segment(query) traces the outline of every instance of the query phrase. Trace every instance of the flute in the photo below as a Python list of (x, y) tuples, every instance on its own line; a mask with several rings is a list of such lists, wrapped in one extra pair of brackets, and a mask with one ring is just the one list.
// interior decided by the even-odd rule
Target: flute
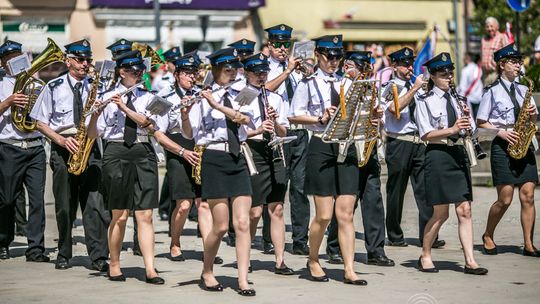
[[(83, 114), (83, 118), (84, 116), (85, 118), (90, 115), (105, 108), (111, 101), (112, 103), (112, 97), (104, 101), (97, 107), (94, 104), (92, 107), (89, 111)], [(138, 87), (144, 83), (144, 81), (142, 81), (125, 90), (117, 94), (121, 97), (133, 91)]]
[[(204, 91), (199, 91), (190, 99), (186, 101), (181, 103), (177, 108), (177, 110), (181, 110), (192, 105), (193, 104), (203, 99), (202, 92)], [(221, 90), (227, 89), (236, 83), (240, 81), (241, 81), (241, 79), (237, 79), (232, 82), (226, 85), (220, 87), (213, 90), (212, 91), (211, 93), (215, 93)]]

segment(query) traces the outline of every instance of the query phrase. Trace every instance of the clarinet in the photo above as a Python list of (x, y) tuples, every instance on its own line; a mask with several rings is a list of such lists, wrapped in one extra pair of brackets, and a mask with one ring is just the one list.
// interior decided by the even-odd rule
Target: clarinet
[[(471, 167), (477, 166), (477, 159), (480, 160), (484, 159), (488, 155), (483, 150), (479, 143), (477, 138), (473, 138), (472, 134), (470, 129), (465, 131), (462, 135), (464, 140), (464, 146), (471, 162)], [(466, 117), (471, 119), (470, 115), (465, 115), (464, 109), (467, 101), (466, 97), (458, 94), (455, 88), (455, 85), (452, 81), (450, 84), (450, 93), (457, 101), (462, 117)]]
[[(277, 155), (274, 155), (274, 161), (281, 160), (286, 168), (286, 161), (284, 152), (283, 143), (279, 143), (279, 144), (272, 146), (274, 154), (277, 152)], [(268, 112), (269, 114), (269, 109), (270, 107), (268, 99), (267, 91), (263, 83), (261, 86), (261, 91), (262, 97), (264, 104), (265, 117), (269, 117)], [(271, 133), (271, 140), (270, 142), (274, 141), (277, 137), (276, 132), (274, 126), (274, 132)]]

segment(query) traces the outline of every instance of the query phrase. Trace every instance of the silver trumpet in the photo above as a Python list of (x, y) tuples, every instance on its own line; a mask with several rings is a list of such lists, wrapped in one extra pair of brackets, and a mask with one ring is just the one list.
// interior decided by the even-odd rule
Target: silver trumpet
[[(83, 117), (87, 117), (98, 111), (102, 110), (103, 109), (111, 102), (112, 102), (112, 97), (104, 101), (98, 106), (93, 105), (89, 111), (83, 114)], [(144, 83), (144, 81), (141, 81), (133, 86), (119, 93), (120, 97), (121, 97), (133, 91), (138, 87)]]
[[(185, 100), (181, 102), (179, 106), (177, 106), (176, 110), (181, 110), (190, 106), (195, 103), (199, 102), (200, 101), (205, 98), (201, 95), (203, 91), (200, 91), (195, 94), (189, 99), (185, 99)], [(212, 93), (215, 93), (221, 90), (225, 90), (241, 80), (242, 79), (237, 79), (232, 82), (228, 84), (212, 90)]]

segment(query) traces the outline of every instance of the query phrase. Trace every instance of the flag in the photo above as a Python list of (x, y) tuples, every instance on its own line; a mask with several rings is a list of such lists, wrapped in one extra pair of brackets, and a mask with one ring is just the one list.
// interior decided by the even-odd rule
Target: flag
[[(429, 35), (428, 35), (424, 44), (420, 50), (417, 54), (414, 64), (414, 75), (422, 75), (424, 69), (423, 64), (429, 60), (434, 56), (436, 45), (436, 40), (437, 34), (434, 28)], [(414, 82), (417, 77), (413, 76), (412, 81)]]
[(507, 36), (509, 44), (514, 42), (514, 37), (512, 33), (512, 24), (510, 22), (506, 22), (505, 31), (505, 35)]

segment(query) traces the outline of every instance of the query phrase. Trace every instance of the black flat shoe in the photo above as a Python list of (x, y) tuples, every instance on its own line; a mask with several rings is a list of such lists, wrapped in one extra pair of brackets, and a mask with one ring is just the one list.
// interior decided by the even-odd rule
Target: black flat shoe
[(69, 266), (69, 261), (67, 258), (60, 256), (58, 256), (55, 265), (55, 269), (60, 270), (65, 270), (71, 268), (70, 264)]
[(27, 262), (31, 262), (46, 263), (50, 261), (50, 258), (42, 253), (41, 252), (37, 253), (31, 254), (25, 257)]
[(173, 256), (171, 254), (169, 259), (172, 261), (178, 262), (185, 261), (185, 256), (184, 258), (183, 254), (179, 254), (181, 255)]
[(328, 254), (328, 258), (327, 262), (331, 264), (336, 264), (334, 265), (342, 264), (344, 263), (343, 259), (341, 255), (342, 254), (336, 253), (334, 254)]
[(115, 276), (111, 276), (109, 271), (107, 271), (107, 276), (110, 281), (120, 282), (124, 282), (126, 281), (126, 277), (122, 274)]
[(309, 260), (306, 265), (306, 267), (308, 271), (311, 281), (318, 282), (328, 282), (329, 280), (327, 276), (326, 275), (320, 276), (313, 276), (310, 269), (309, 264)]
[(251, 265), (248, 267), (248, 273), (252, 273), (253, 271), (253, 269)]
[(256, 291), (253, 289), (245, 289), (243, 290), (239, 290), (238, 293), (239, 295), (244, 296), (254, 296), (256, 295)]
[(91, 265), (91, 268), (94, 270), (101, 272), (107, 272), (109, 268), (109, 266), (106, 260), (104, 259), (98, 259), (94, 261), (93, 261)]
[(217, 256), (216, 256), (214, 260), (214, 264), (219, 265), (224, 263), (223, 259), (221, 257)]
[(305, 255), (303, 256), (309, 255), (309, 246), (306, 244), (299, 244), (297, 245), (293, 245), (292, 254), (295, 255)]
[(138, 256), (142, 256), (142, 253), (139, 247), (134, 247), (133, 250), (133, 255)]
[(279, 268), (275, 267), (274, 269), (274, 273), (278, 275), (294, 275), (294, 270), (286, 266), (285, 267)]
[(485, 245), (485, 239), (484, 241), (485, 236), (484, 235), (482, 236), (483, 246), (482, 244), (484, 254), (489, 255), (497, 255), (498, 253), (497, 247), (495, 246), (494, 248), (490, 249), (486, 248)]
[(387, 246), (400, 247), (407, 247), (408, 245), (408, 243), (403, 240), (399, 241), (387, 241)]
[(485, 275), (488, 273), (488, 269), (480, 267), (476, 268), (472, 269), (474, 268), (465, 267), (464, 269), (464, 273), (466, 274), (477, 275)]
[(429, 273), (438, 273), (439, 271), (436, 267), (430, 268), (424, 268), (421, 261), (421, 258), (419, 258), (417, 265), (418, 266), (418, 270), (422, 272)]
[(344, 278), (343, 283), (346, 284), (354, 285), (365, 286), (368, 284), (366, 280), (359, 279), (355, 280), (349, 280), (351, 279)]
[(207, 286), (201, 274), (200, 280), (201, 286), (203, 290), (213, 292), (222, 292), (224, 288), (223, 285), (222, 285), (219, 283), (213, 286)]
[(273, 244), (271, 243), (263, 242), (263, 254), (265, 254), (270, 255), (275, 253), (275, 249)]
[(10, 258), (10, 256), (9, 249), (6, 247), (0, 247), (0, 260), (6, 260)]
[(162, 278), (158, 276), (152, 278), (146, 277), (146, 283), (152, 284), (155, 285), (163, 285), (165, 282), (166, 281)]
[(529, 251), (525, 249), (523, 249), (523, 253), (521, 253), (525, 256), (532, 257), (540, 257), (540, 255), (539, 251)]
[[(445, 246), (446, 244), (447, 243), (443, 240), (435, 240), (431, 247), (433, 249), (439, 249)], [(423, 241), (420, 241), (420, 247), (423, 247)]]
[(368, 257), (367, 262), (368, 265), (382, 266), (385, 267), (391, 267), (395, 266), (395, 262), (387, 257), (385, 256), (376, 256), (374, 257)]

